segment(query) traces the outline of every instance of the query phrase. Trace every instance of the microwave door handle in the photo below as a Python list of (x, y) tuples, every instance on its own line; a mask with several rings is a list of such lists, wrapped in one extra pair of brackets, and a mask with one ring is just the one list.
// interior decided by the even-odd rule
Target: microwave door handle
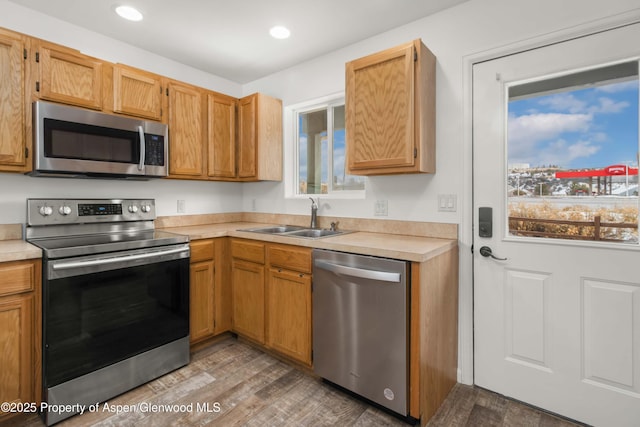
[(145, 155), (146, 155), (145, 151), (146, 147), (145, 140), (145, 135), (144, 130), (142, 126), (138, 126), (138, 130), (140, 141), (140, 157), (138, 167), (139, 172), (144, 170)]

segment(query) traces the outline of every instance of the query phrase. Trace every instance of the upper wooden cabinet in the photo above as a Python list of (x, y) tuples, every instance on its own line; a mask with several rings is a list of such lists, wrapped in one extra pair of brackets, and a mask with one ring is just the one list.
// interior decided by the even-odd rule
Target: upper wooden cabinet
[(174, 81), (170, 81), (168, 85), (169, 143), (169, 151), (170, 155), (169, 172), (170, 176), (178, 178), (204, 179), (206, 153), (204, 141), (203, 96), (202, 90), (193, 86)]
[(238, 142), (237, 165), (238, 171), (237, 176), (239, 180), (250, 181), (267, 180), (282, 181), (282, 101), (262, 94), (257, 93), (240, 99), (238, 105)]
[(35, 87), (36, 97), (47, 100), (74, 105), (97, 110), (103, 110), (103, 62), (97, 59), (82, 54), (75, 50), (44, 41), (38, 40), (36, 44), (35, 57), (37, 65)]
[(236, 146), (236, 106), (237, 100), (231, 97), (214, 93), (207, 93), (207, 102), (208, 106), (207, 111), (208, 118), (207, 123), (207, 128), (208, 176), (214, 178), (234, 178), (236, 175)]
[(435, 173), (435, 57), (419, 39), (363, 58), (346, 63), (346, 124), (347, 170), (350, 175), (371, 175), (413, 173)]
[(155, 120), (162, 120), (162, 106), (163, 96), (162, 77), (154, 74), (119, 64), (113, 65), (113, 112)]
[(27, 117), (30, 117), (30, 111), (26, 110), (25, 88), (24, 84), (28, 63), (25, 59), (27, 55), (25, 38), (19, 34), (0, 29), (0, 161), (0, 171), (27, 172), (30, 164), (27, 160), (27, 149), (31, 144), (27, 144), (25, 127), (31, 125), (27, 121)]

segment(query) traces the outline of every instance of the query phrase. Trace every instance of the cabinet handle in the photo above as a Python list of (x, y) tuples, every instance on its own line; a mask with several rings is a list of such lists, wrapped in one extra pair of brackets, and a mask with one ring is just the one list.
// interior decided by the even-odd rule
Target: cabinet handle
[(299, 275), (300, 278), (303, 278), (304, 276), (303, 272), (302, 274), (301, 272)]

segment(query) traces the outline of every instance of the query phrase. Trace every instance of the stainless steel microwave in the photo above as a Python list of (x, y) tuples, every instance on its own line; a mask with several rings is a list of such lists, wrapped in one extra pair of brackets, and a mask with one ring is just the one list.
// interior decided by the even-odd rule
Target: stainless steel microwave
[(33, 170), (29, 175), (49, 176), (116, 178), (142, 179), (168, 176), (168, 126), (161, 123), (107, 114), (80, 108), (40, 101), (35, 101), (33, 105), (33, 129), (34, 141)]

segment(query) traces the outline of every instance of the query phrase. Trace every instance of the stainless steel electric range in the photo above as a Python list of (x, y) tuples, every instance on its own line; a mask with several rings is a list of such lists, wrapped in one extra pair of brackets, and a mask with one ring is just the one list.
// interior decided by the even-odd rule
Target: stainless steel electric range
[[(43, 249), (43, 349), (43, 419), (48, 426), (75, 414), (78, 407), (104, 401), (189, 363), (189, 238), (155, 229), (155, 201), (151, 199), (74, 200), (66, 199), (28, 199), (27, 204), (27, 241)], [(60, 411), (61, 405), (69, 405), (70, 411)]]

